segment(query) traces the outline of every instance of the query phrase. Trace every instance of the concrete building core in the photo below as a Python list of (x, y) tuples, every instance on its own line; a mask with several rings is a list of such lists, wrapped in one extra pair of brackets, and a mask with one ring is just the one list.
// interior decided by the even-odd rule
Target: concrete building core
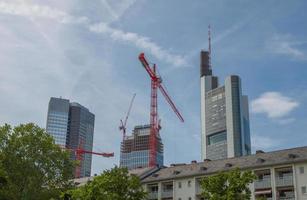
[(210, 64), (210, 56), (208, 51), (201, 51), (200, 75), (201, 89), (201, 153), (202, 159), (207, 159), (214, 160), (242, 156), (251, 154), (251, 146), (249, 124), (248, 97), (242, 95), (241, 84), (240, 76), (232, 75), (227, 77), (223, 86), (219, 86), (218, 81), (218, 77), (212, 75), (212, 70)]
[[(126, 167), (130, 170), (131, 169), (142, 168), (149, 167), (150, 147), (150, 125), (145, 125), (143, 126), (135, 126), (131, 136), (127, 136), (125, 137), (121, 144), (120, 165), (122, 167)], [(163, 165), (163, 144), (160, 135), (158, 135), (157, 138), (157, 163), (158, 167), (162, 167)]]

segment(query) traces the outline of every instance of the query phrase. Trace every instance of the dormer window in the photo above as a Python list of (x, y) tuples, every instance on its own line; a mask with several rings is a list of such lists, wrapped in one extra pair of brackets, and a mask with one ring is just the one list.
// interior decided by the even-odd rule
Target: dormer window
[(266, 161), (262, 158), (257, 158), (256, 164), (257, 163), (264, 163)]
[(227, 163), (226, 162), (225, 167), (229, 168), (233, 166), (231, 163)]

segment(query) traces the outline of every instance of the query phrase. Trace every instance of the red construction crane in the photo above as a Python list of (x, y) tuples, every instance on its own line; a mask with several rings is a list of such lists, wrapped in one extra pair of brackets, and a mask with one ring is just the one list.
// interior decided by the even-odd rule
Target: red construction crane
[(121, 125), (120, 123), (119, 130), (122, 130), (123, 134), (123, 141), (126, 135), (126, 126), (128, 118), (130, 114), (131, 109), (135, 98), (136, 94), (134, 94), (131, 100), (127, 114), (125, 118), (124, 123), (122, 119), (120, 121)]
[(173, 102), (170, 97), (167, 93), (162, 84), (162, 80), (160, 76), (156, 73), (156, 65), (154, 64), (152, 68), (150, 66), (145, 57), (144, 53), (139, 54), (139, 59), (145, 69), (149, 75), (151, 79), (151, 102), (150, 123), (151, 128), (150, 133), (150, 142), (149, 146), (150, 150), (149, 167), (153, 167), (157, 165), (156, 161), (157, 155), (156, 156), (157, 146), (157, 136), (159, 133), (160, 125), (159, 127), (158, 116), (157, 92), (158, 88), (175, 113), (182, 123), (184, 120), (180, 113)]
[(65, 149), (75, 153), (76, 157), (76, 160), (79, 161), (78, 165), (76, 166), (75, 173), (75, 178), (80, 178), (81, 173), (81, 169), (82, 155), (85, 154), (90, 154), (97, 155), (109, 158), (110, 157), (114, 157), (114, 153), (101, 153), (97, 152), (89, 151), (86, 150), (81, 147), (81, 143), (77, 149), (65, 148)]

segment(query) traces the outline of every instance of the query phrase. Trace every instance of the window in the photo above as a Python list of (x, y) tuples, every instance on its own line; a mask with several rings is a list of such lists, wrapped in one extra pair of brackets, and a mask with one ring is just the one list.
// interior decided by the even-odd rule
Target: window
[(302, 194), (306, 194), (307, 193), (306, 188), (306, 186), (304, 186), (300, 189), (302, 190)]
[(181, 188), (182, 184), (181, 186), (181, 182), (178, 182), (178, 188)]
[(191, 181), (189, 179), (188, 183), (188, 187), (191, 187)]
[(223, 132), (216, 133), (212, 135), (208, 136), (208, 143), (209, 145), (217, 143), (222, 141), (226, 141), (227, 139), (227, 134), (224, 130)]
[(300, 167), (299, 170), (300, 174), (304, 174), (304, 167)]

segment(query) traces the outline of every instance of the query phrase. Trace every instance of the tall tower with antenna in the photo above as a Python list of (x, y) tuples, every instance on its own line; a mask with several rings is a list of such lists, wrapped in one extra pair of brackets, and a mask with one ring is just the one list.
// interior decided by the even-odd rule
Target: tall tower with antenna
[(202, 159), (212, 159), (210, 160), (223, 159), (251, 154), (251, 147), (249, 125), (248, 101), (247, 96), (242, 95), (240, 76), (232, 75), (226, 78), (224, 85), (220, 86), (218, 83), (218, 77), (213, 75), (212, 69), (211, 28), (209, 24), (208, 29), (208, 51), (202, 50), (200, 54), (200, 71), (201, 105), (201, 153)]

